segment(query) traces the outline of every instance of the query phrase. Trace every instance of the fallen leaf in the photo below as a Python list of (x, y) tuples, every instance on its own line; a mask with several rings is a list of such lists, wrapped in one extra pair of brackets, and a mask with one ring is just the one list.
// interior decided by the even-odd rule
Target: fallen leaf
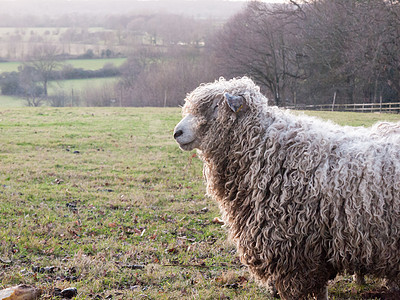
[(17, 286), (11, 287), (0, 291), (0, 300), (32, 300), (39, 299), (40, 296), (42, 292), (41, 289), (34, 287), (26, 285), (19, 285)]
[(154, 234), (148, 238), (152, 239), (150, 240), (155, 240), (157, 237), (157, 232), (154, 232)]
[(178, 253), (178, 249), (176, 248), (170, 248), (165, 251), (168, 253), (174, 254)]
[(212, 222), (212, 223), (216, 224), (223, 225), (225, 224), (223, 220), (217, 217), (215, 217)]

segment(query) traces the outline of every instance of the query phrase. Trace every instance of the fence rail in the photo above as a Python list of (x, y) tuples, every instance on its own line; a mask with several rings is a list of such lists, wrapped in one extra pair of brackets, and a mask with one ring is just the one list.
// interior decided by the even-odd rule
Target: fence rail
[(400, 113), (400, 101), (395, 103), (376, 103), (342, 104), (330, 104), (310, 105), (306, 105), (286, 106), (290, 109), (303, 110), (309, 110), (332, 111), (342, 111), (365, 112), (375, 112), (396, 113)]

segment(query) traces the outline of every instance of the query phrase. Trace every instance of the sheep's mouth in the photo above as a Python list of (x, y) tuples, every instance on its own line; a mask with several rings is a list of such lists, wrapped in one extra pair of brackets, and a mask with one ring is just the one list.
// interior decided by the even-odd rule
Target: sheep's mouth
[(190, 151), (194, 149), (195, 147), (196, 149), (196, 141), (194, 140), (195, 141), (190, 141), (192, 142), (181, 144), (180, 142), (179, 145), (180, 149), (184, 150), (185, 151)]

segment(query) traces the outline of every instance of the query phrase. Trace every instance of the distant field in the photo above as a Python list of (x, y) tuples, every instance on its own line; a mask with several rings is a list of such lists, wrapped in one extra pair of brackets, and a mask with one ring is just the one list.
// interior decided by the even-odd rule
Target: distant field
[[(70, 64), (75, 68), (81, 68), (87, 70), (97, 70), (103, 68), (107, 64), (113, 64), (117, 67), (121, 66), (126, 60), (126, 58), (110, 58), (108, 59), (79, 59), (67, 60), (62, 63), (66, 64)], [(18, 67), (23, 63), (21, 62), (0, 62), (0, 74), (4, 72), (9, 72), (18, 71)]]
[(25, 106), (25, 100), (21, 98), (11, 96), (1, 95), (0, 93), (0, 107), (18, 107)]
[[(80, 55), (85, 53), (88, 49), (92, 49), (96, 55), (100, 56), (102, 51), (111, 50), (117, 53), (126, 50), (125, 46), (117, 43), (116, 40), (110, 42), (109, 36), (117, 36), (118, 32), (115, 30), (98, 27), (71, 28), (63, 27), (30, 27), (26, 28), (6, 27), (0, 27), (0, 57), (16, 60), (22, 60), (30, 53), (32, 48), (43, 43), (50, 43), (57, 46), (63, 53), (67, 53), (73, 55)], [(82, 35), (82, 39), (69, 40), (70, 35)]]
[(97, 78), (81, 79), (65, 80), (56, 82), (52, 82), (50, 83), (49, 94), (51, 95), (61, 90), (66, 91), (70, 91), (79, 92), (88, 87), (94, 88), (99, 87), (105, 84), (116, 83), (114, 82), (118, 81), (118, 77), (108, 77), (106, 78)]
[[(78, 293), (76, 299), (86, 300), (93, 299), (234, 299), (272, 299), (263, 288), (257, 285), (236, 256), (235, 246), (227, 241), (227, 230), (211, 220), (220, 215), (217, 204), (205, 196), (205, 188), (202, 176), (202, 164), (193, 152), (181, 152), (172, 138), (173, 128), (181, 117), (179, 108), (41, 108), (0, 108), (0, 268), (0, 289), (22, 283), (34, 285), (43, 289), (43, 299), (53, 299), (55, 288), (77, 287)], [(367, 284), (360, 287), (354, 285), (350, 276), (339, 276), (329, 284), (330, 299), (372, 299), (372, 297), (362, 297), (370, 291), (379, 291), (382, 283), (367, 277)], [(377, 120), (400, 120), (400, 115), (311, 112), (344, 124), (370, 125)]]
[(66, 59), (65, 64), (69, 64), (73, 66), (75, 68), (82, 68), (86, 70), (97, 70), (102, 68), (107, 64), (112, 64), (117, 67), (121, 66), (126, 60), (126, 58), (111, 58), (109, 59), (81, 59), (67, 60)]
[[(62, 33), (63, 33), (69, 29), (68, 27), (25, 27), (21, 28), (15, 27), (0, 27), (0, 35), (8, 35), (19, 34), (23, 36), (27, 35), (29, 36), (37, 34), (38, 35), (58, 35)], [(86, 29), (89, 31), (88, 32), (110, 31), (110, 30), (100, 27), (90, 27)]]
[[(76, 96), (80, 96), (85, 89), (89, 88), (93, 89), (100, 88), (105, 85), (109, 85), (114, 83), (118, 81), (118, 77), (112, 77), (108, 78), (98, 78), (82, 79), (66, 80), (54, 82), (50, 82), (48, 90), (50, 96), (63, 92), (70, 96), (73, 93)], [(19, 107), (26, 106), (26, 102), (25, 99), (11, 96), (1, 95), (0, 93), (0, 107)]]
[[(10, 36), (18, 36), (21, 43), (22, 42), (28, 42), (36, 37), (41, 37), (46, 38), (46, 40), (54, 41), (58, 41), (60, 37), (67, 31), (74, 28), (62, 27), (26, 27), (22, 28), (14, 27), (0, 27), (0, 37), (6, 38)], [(86, 30), (90, 33), (101, 32), (111, 32), (114, 30), (107, 29), (100, 27), (90, 27), (83, 30)], [(78, 31), (82, 30), (84, 29), (76, 29)]]
[(18, 71), (18, 68), (21, 64), (21, 62), (0, 62), (0, 74), (4, 72), (11, 72)]

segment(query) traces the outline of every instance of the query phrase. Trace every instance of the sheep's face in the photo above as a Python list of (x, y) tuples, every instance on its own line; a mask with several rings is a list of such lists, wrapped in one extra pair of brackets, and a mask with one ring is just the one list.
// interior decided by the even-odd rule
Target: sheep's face
[(187, 114), (176, 126), (174, 132), (174, 137), (178, 143), (181, 149), (184, 150), (189, 151), (199, 147), (200, 143), (200, 139), (196, 133), (197, 125), (197, 121), (195, 116), (191, 114)]
[(228, 123), (223, 121), (226, 117), (232, 119), (233, 116), (241, 111), (245, 111), (247, 107), (244, 96), (238, 95), (231, 95), (227, 92), (222, 94), (214, 95), (211, 97), (199, 99), (190, 95), (188, 97), (183, 108), (183, 118), (176, 126), (174, 132), (174, 137), (182, 150), (189, 151), (195, 149), (204, 150), (204, 137), (211, 134), (217, 135), (218, 128), (218, 124), (223, 123), (225, 127)]

